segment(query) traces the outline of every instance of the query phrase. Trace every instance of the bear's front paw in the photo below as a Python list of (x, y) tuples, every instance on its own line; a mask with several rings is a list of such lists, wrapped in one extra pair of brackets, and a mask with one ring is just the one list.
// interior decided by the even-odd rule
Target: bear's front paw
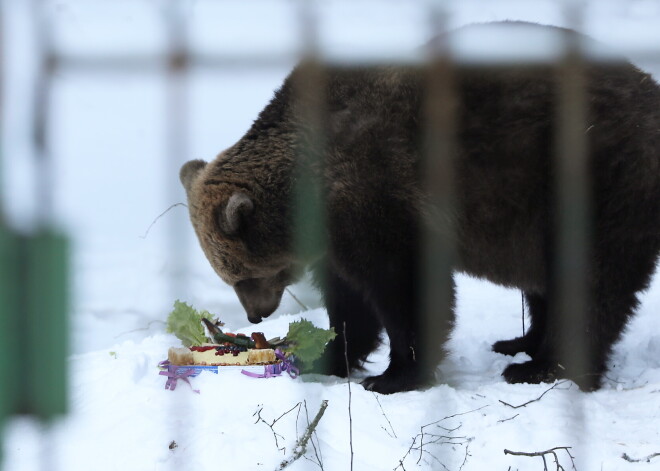
[(368, 377), (361, 383), (365, 389), (383, 394), (390, 394), (400, 392), (420, 389), (430, 384), (431, 380), (423, 380), (417, 375), (404, 372), (403, 373), (386, 370), (383, 374), (375, 376)]
[(557, 378), (557, 374), (558, 364), (545, 361), (537, 361), (533, 360), (527, 362), (510, 364), (504, 371), (502, 375), (508, 383), (524, 383), (537, 384), (541, 382), (554, 382)]
[(492, 349), (494, 352), (510, 356), (514, 356), (518, 353), (523, 352), (527, 354), (531, 357), (534, 357), (538, 349), (538, 345), (530, 341), (528, 337), (520, 337), (510, 340), (494, 342)]

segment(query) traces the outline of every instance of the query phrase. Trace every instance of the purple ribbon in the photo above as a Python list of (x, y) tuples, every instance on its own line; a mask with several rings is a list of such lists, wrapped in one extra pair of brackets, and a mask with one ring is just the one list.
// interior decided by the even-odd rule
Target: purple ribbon
[(284, 372), (287, 372), (291, 378), (295, 379), (299, 374), (299, 370), (293, 363), (293, 361), (287, 358), (280, 349), (275, 349), (275, 356), (282, 362), (264, 366), (264, 374), (259, 374), (243, 370), (240, 372), (247, 376), (255, 378), (267, 378), (279, 376)]
[(165, 359), (165, 361), (159, 363), (159, 367), (163, 368), (167, 368), (167, 370), (160, 371), (159, 375), (167, 376), (168, 378), (165, 385), (165, 389), (175, 390), (177, 382), (180, 379), (186, 382), (191, 388), (194, 392), (199, 394), (201, 392), (193, 388), (188, 377), (195, 374), (195, 371), (192, 369), (187, 369), (179, 374), (179, 369), (176, 365), (171, 365), (169, 361)]

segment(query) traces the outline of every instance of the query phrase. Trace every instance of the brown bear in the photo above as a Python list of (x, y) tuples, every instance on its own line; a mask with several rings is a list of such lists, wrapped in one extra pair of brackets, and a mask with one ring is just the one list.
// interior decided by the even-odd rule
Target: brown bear
[[(364, 379), (364, 387), (384, 394), (419, 388), (431, 382), (448, 332), (438, 332), (436, 353), (419, 347), (424, 326), (419, 314), (420, 233), (429, 224), (420, 172), (424, 151), (426, 66), (372, 65), (356, 67), (328, 66), (323, 69), (326, 117), (320, 130), (324, 138), (322, 161), (315, 177), (325, 196), (328, 247), (313, 260), (299, 260), (292, 249), (292, 200), (298, 151), (315, 131), (308, 126), (296, 87), (304, 78), (296, 67), (244, 136), (210, 163), (194, 159), (183, 166), (179, 175), (187, 192), (191, 220), (206, 256), (219, 276), (234, 288), (252, 323), (274, 312), (285, 288), (310, 264), (324, 298), (330, 322), (340, 334), (326, 352), (325, 372), (342, 376), (361, 365), (378, 344), (383, 328), (390, 339), (390, 364), (382, 374)], [(456, 203), (453, 213), (441, 216), (452, 221), (456, 243), (456, 270), (522, 290), (530, 311), (531, 327), (524, 337), (494, 344), (496, 353), (528, 352), (532, 360), (507, 367), (503, 374), (508, 382), (536, 382), (569, 376), (585, 389), (598, 388), (612, 347), (638, 304), (637, 294), (648, 286), (660, 249), (660, 88), (649, 75), (626, 62), (593, 62), (586, 63), (585, 73), (588, 120), (585, 124), (591, 182), (593, 242), (588, 271), (589, 304), (583, 333), (559, 332), (556, 323), (548, 321), (550, 290), (548, 269), (553, 259), (553, 155), (558, 96), (557, 67), (550, 64), (514, 65), (503, 67), (456, 66)], [(557, 345), (560, 338), (587, 343), (589, 375), (576, 376), (570, 364), (558, 365)]]

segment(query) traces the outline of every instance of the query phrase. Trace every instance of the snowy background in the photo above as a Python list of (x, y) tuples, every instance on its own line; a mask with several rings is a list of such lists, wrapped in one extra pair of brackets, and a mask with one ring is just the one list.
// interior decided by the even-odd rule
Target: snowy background
[[(578, 471), (660, 469), (660, 457), (642, 462), (629, 462), (660, 451), (660, 281), (657, 277), (617, 350), (602, 391), (582, 395), (567, 383), (558, 384), (539, 401), (515, 410), (500, 400), (515, 406), (539, 397), (551, 385), (507, 385), (499, 374), (512, 359), (490, 352), (491, 342), (520, 334), (520, 293), (458, 276), (458, 324), (450, 345), (452, 354), (440, 367), (442, 383), (428, 391), (379, 396), (364, 390), (356, 378), (351, 387), (336, 378), (251, 380), (238, 374), (204, 375), (192, 380), (199, 396), (184, 384), (168, 392), (156, 366), (177, 339), (164, 333), (164, 320), (177, 298), (217, 314), (233, 330), (251, 331), (234, 293), (215, 276), (197, 245), (184, 207), (176, 206), (157, 220), (162, 211), (185, 198), (178, 186), (178, 165), (191, 158), (210, 159), (240, 138), (291, 68), (301, 49), (297, 2), (268, 0), (234, 1), (182, 0), (180, 4), (188, 29), (187, 43), (198, 53), (239, 59), (268, 58), (268, 64), (192, 70), (186, 77), (187, 106), (180, 122), (187, 147), (177, 163), (168, 158), (167, 77), (156, 68), (142, 73), (60, 70), (54, 80), (48, 134), (53, 163), (52, 219), (70, 235), (73, 243), (72, 336), (70, 367), (70, 415), (47, 426), (22, 417), (9, 422), (4, 433), (4, 471), (274, 469), (289, 456), (306, 423), (305, 404), (311, 421), (324, 398), (329, 404), (307, 456), (291, 466), (291, 470), (323, 469), (349, 469), (351, 460), (348, 405), (351, 400), (354, 469), (543, 470), (542, 458), (506, 456), (503, 449), (531, 452), (570, 446)], [(33, 1), (3, 0), (3, 198), (9, 218), (18, 228), (36, 225), (42, 204), (35, 195), (35, 151), (30, 137), (37, 66)], [(168, 0), (56, 0), (43, 2), (53, 29), (53, 42), (58, 51), (81, 56), (134, 55), (154, 59), (168, 51), (164, 22)], [(432, 33), (423, 1), (323, 1), (318, 11), (320, 49), (327, 58), (349, 61), (414, 58)], [(660, 5), (658, 1), (589, 2), (582, 30), (619, 50), (660, 79)], [(480, 21), (519, 19), (566, 26), (560, 1), (450, 2), (450, 27)], [(301, 308), (287, 295), (277, 314), (259, 327), (270, 336), (285, 334), (288, 323), (300, 316)], [(312, 310), (302, 314), (322, 326), (328, 323), (316, 294), (303, 283), (291, 288)], [(386, 350), (373, 355), (372, 373), (385, 367)], [(561, 449), (556, 453), (565, 470), (572, 466), (568, 454)], [(294, 407), (271, 428), (258, 418), (270, 423)]]

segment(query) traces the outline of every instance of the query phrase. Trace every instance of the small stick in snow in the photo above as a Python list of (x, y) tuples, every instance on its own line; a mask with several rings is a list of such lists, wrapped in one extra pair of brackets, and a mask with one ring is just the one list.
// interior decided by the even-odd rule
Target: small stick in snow
[[(465, 464), (469, 455), (467, 448), (474, 437), (452, 435), (452, 433), (461, 428), (462, 423), (452, 428), (444, 427), (439, 423), (445, 420), (475, 412), (489, 406), (486, 405), (479, 408), (465, 412), (454, 414), (424, 425), (420, 427), (420, 432), (414, 437), (410, 446), (405, 454), (399, 461), (393, 471), (400, 469), (405, 471), (404, 461), (411, 455), (413, 451), (420, 452), (416, 463), (418, 466), (424, 457), (429, 457), (445, 469), (448, 468), (434, 455), (428, 449), (430, 445), (449, 445), (453, 447), (457, 445), (465, 445), (466, 449), (463, 465)], [(431, 426), (435, 426), (446, 432), (446, 434), (439, 434), (427, 431), (426, 429)], [(423, 449), (426, 444), (427, 449)]]
[(320, 408), (312, 422), (310, 423), (302, 437), (296, 442), (293, 455), (289, 459), (282, 461), (277, 469), (280, 471), (284, 469), (297, 460), (306, 453), (307, 445), (312, 436), (328, 405), (328, 401), (323, 399)]
[(394, 438), (398, 438), (396, 433), (394, 429), (381, 404), (377, 395), (373, 392), (372, 393), (375, 398), (384, 417), (389, 425), (390, 429), (392, 433), (390, 435), (390, 432), (384, 427), (380, 427), (384, 430), (385, 430), (387, 434)]
[(279, 439), (285, 439), (282, 435), (276, 432), (274, 427), (277, 422), (298, 407), (298, 411), (302, 405), (302, 402), (299, 402), (290, 409), (279, 416), (270, 423), (263, 419), (261, 413), (264, 407), (260, 407), (252, 416), (257, 416), (257, 421), (256, 419), (255, 424), (262, 422), (268, 426), (272, 431), (277, 449), (285, 454), (286, 452), (286, 447), (282, 446), (281, 448), (279, 445)]
[(350, 457), (350, 470), (353, 471), (353, 461), (354, 459), (353, 442), (352, 413), (351, 408), (352, 396), (351, 389), (350, 374), (348, 357), (347, 350), (348, 349), (347, 342), (347, 336), (346, 323), (344, 320), (343, 324), (344, 336), (344, 351), (345, 361), (347, 372), (348, 398), (349, 431)]
[(568, 455), (571, 461), (572, 469), (576, 471), (575, 463), (574, 458), (569, 451), (572, 447), (555, 447), (548, 450), (535, 452), (518, 452), (504, 449), (504, 454), (507, 455), (521, 456), (534, 457), (541, 457), (543, 461), (544, 467), (544, 471), (548, 471), (547, 463), (546, 459), (546, 455), (552, 455), (554, 459), (556, 467), (555, 470), (558, 471), (565, 471), (565, 468), (560, 464), (559, 459), (557, 455), (557, 450), (564, 450)]
[(643, 458), (638, 459), (634, 459), (625, 453), (620, 457), (623, 459), (627, 461), (632, 463), (643, 462), (649, 462), (654, 458), (660, 456), (660, 453), (654, 453)]
[(187, 205), (183, 203), (175, 203), (169, 207), (154, 219), (147, 229), (143, 236), (138, 236), (142, 239), (146, 239), (151, 229), (159, 219), (165, 215), (168, 212), (175, 207), (180, 206), (188, 207), (187, 206)]
[(501, 423), (512, 420), (519, 416), (519, 414), (517, 414), (509, 418), (496, 421), (499, 423)]
[(499, 402), (505, 405), (514, 409), (516, 409), (524, 407), (530, 404), (541, 400), (543, 396), (549, 392), (550, 391), (567, 382), (567, 380), (566, 380), (555, 383), (552, 387), (551, 387), (542, 393), (538, 398), (534, 399), (522, 404), (515, 406), (501, 400), (499, 400)]
[(466, 443), (465, 452), (465, 454), (464, 459), (459, 469), (459, 471), (463, 471), (462, 470), (467, 461), (468, 456), (470, 456), (469, 453), (469, 441), (467, 445)]

